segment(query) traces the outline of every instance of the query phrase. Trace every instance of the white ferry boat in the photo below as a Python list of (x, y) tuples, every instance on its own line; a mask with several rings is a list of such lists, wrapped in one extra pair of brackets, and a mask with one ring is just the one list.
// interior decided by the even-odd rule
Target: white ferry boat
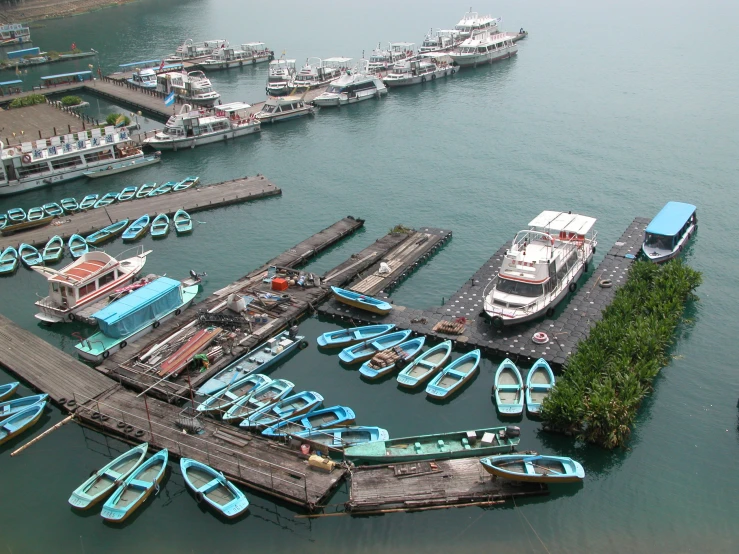
[(272, 97), (268, 98), (261, 110), (254, 114), (258, 121), (270, 123), (278, 122), (314, 114), (316, 110), (315, 107), (305, 103), (303, 96), (284, 96), (282, 97)]
[(268, 75), (266, 87), (267, 94), (271, 96), (279, 96), (289, 93), (289, 88), (290, 80), (294, 78), (296, 73), (296, 60), (292, 59), (286, 59), (282, 57), (279, 59), (270, 61), (268, 71)]
[(214, 90), (210, 81), (201, 70), (186, 72), (170, 72), (157, 75), (157, 90), (166, 94), (173, 92), (182, 100), (188, 103), (200, 106), (212, 107), (220, 97), (220, 94)]
[(0, 25), (0, 45), (5, 45), (28, 42), (31, 42), (30, 34), (30, 30), (27, 25), (19, 24), (7, 24), (3, 25)]
[(115, 258), (102, 251), (94, 251), (84, 254), (71, 264), (58, 271), (44, 266), (32, 266), (33, 270), (47, 278), (49, 286), (49, 295), (35, 302), (40, 311), (34, 317), (48, 324), (74, 321), (74, 314), (88, 306), (106, 297), (119, 288), (132, 283), (145, 265), (147, 256), (151, 251), (143, 251), (143, 247), (138, 246), (136, 255), (125, 259), (118, 259), (130, 249)]
[(181, 62), (186, 60), (190, 60), (198, 58), (205, 58), (212, 55), (216, 50), (228, 48), (229, 44), (227, 40), (221, 39), (210, 40), (196, 43), (191, 39), (186, 39), (176, 50), (174, 54), (164, 59), (165, 63)]
[(308, 59), (306, 63), (289, 83), (288, 88), (304, 91), (324, 86), (340, 77), (343, 72), (350, 68), (351, 58), (335, 57), (323, 60), (320, 58), (313, 57)]
[(98, 129), (24, 143), (16, 147), (5, 147), (0, 141), (0, 196), (15, 194), (60, 182), (83, 177), (85, 172), (109, 165), (113, 162), (143, 158), (144, 153), (131, 141), (128, 130), (111, 127)]
[(592, 230), (597, 219), (567, 212), (545, 211), (529, 223), (529, 229), (520, 231), (515, 237), (511, 248), (507, 250), (497, 276), (489, 283), (484, 292), (484, 313), (491, 318), (493, 325), (498, 328), (531, 320), (543, 315), (552, 316), (554, 308), (568, 293), (576, 291), (578, 278), (588, 269), (597, 245), (596, 232)]
[(393, 66), (385, 77), (383, 77), (383, 82), (389, 87), (398, 87), (424, 83), (435, 80), (439, 77), (445, 77), (448, 75), (454, 75), (459, 69), (445, 62), (437, 62), (432, 58), (437, 54), (427, 54), (420, 59), (407, 60)]
[(253, 64), (265, 62), (274, 58), (274, 53), (266, 47), (263, 42), (242, 44), (241, 49), (223, 48), (216, 50), (213, 55), (200, 63), (200, 66), (208, 70), (219, 69), (227, 69), (231, 67), (242, 66), (246, 64)]
[(130, 79), (126, 79), (128, 83), (144, 88), (151, 89), (155, 89), (157, 85), (157, 75), (155, 70), (151, 68), (145, 68), (143, 69), (138, 69), (134, 71)]
[(376, 75), (369, 72), (367, 60), (361, 60), (355, 68), (346, 72), (328, 86), (327, 90), (313, 100), (314, 104), (321, 107), (328, 106), (337, 106), (354, 103), (373, 98), (377, 98), (387, 93), (387, 88), (381, 79)]
[(180, 113), (170, 117), (166, 123), (164, 129), (157, 131), (154, 136), (143, 140), (145, 144), (157, 149), (177, 150), (183, 148), (188, 148), (235, 138), (260, 131), (260, 123), (250, 113), (251, 105), (241, 102), (234, 102), (221, 105), (213, 109), (199, 109), (193, 110), (192, 106), (186, 104), (182, 106)]
[(459, 32), (462, 39), (470, 38), (475, 31), (484, 30), (494, 34), (498, 32), (498, 25), (501, 21), (501, 18), (494, 18), (489, 15), (480, 16), (477, 12), (470, 11), (464, 15), (455, 27), (455, 30)]
[(451, 49), (463, 41), (460, 35), (460, 31), (454, 30), (441, 30), (435, 31), (431, 29), (424, 39), (421, 46), (418, 47), (419, 54), (435, 52), (443, 52)]
[(450, 52), (449, 55), (455, 64), (461, 67), (475, 67), (482, 64), (489, 63), (503, 59), (509, 58), (517, 53), (518, 48), (509, 34), (505, 33), (491, 34), (484, 30), (474, 32), (472, 36), (464, 41), (455, 49)]
[(370, 55), (368, 68), (370, 72), (379, 72), (387, 70), (396, 63), (415, 56), (415, 44), (408, 42), (397, 42), (395, 43), (389, 43), (389, 48), (386, 50), (381, 49), (380, 44)]

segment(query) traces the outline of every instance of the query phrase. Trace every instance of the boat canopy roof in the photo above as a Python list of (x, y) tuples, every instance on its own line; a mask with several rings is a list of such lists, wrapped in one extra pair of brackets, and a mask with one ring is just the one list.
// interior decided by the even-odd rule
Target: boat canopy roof
[(134, 62), (122, 64), (119, 65), (120, 68), (126, 68), (140, 66), (146, 66), (151, 65), (158, 64), (162, 61), (157, 59), (158, 60), (150, 60)]
[(81, 71), (77, 72), (47, 76), (43, 76), (39, 78), (42, 80), (47, 80), (63, 78), (72, 77), (78, 77), (83, 79), (91, 77), (92, 73), (91, 71)]
[(106, 335), (113, 338), (126, 337), (144, 326), (176, 308), (182, 303), (182, 298), (179, 281), (166, 277), (159, 278), (107, 306), (92, 316), (98, 321), (101, 331)]
[(420, 57), (423, 58), (428, 59), (439, 62), (445, 62), (450, 63), (453, 61), (451, 57), (448, 53), (440, 52), (427, 52), (421, 54)]
[(251, 106), (250, 104), (243, 102), (232, 102), (217, 106), (217, 110), (229, 113), (246, 109), (250, 108)]
[(25, 56), (34, 56), (40, 54), (40, 47), (33, 47), (31, 48), (24, 49), (13, 51), (7, 52), (7, 56), (8, 60), (13, 59), (21, 58)]
[(0, 82), (0, 87), (5, 86), (15, 85), (17, 84), (21, 84), (24, 82), (21, 80), (14, 80), (10, 81)]
[(647, 233), (668, 236), (676, 236), (696, 210), (696, 206), (685, 203), (669, 201), (649, 224), (646, 230)]
[(304, 96), (293, 95), (292, 96), (270, 97), (266, 100), (265, 105), (281, 105), (288, 104), (301, 101), (304, 101)]
[(529, 227), (534, 228), (545, 229), (551, 232), (559, 232), (563, 231), (569, 233), (584, 235), (590, 231), (595, 224), (596, 218), (572, 213), (553, 211), (544, 211), (535, 218), (529, 223)]
[(275, 59), (270, 61), (269, 64), (271, 66), (280, 66), (288, 64), (294, 65), (297, 61), (294, 59), (290, 59), (278, 58), (280, 59)]
[(353, 58), (339, 57), (334, 57), (330, 58), (327, 58), (322, 61), (325, 63), (346, 64), (353, 60), (351, 59)]
[(394, 48), (402, 48), (409, 49), (415, 46), (415, 43), (409, 42), (392, 42), (394, 43), (390, 43), (390, 46)]
[(57, 272), (48, 268), (44, 269), (53, 276), (48, 280), (76, 286), (79, 286), (106, 270), (118, 266), (118, 260), (102, 251), (93, 251), (85, 254), (73, 263)]

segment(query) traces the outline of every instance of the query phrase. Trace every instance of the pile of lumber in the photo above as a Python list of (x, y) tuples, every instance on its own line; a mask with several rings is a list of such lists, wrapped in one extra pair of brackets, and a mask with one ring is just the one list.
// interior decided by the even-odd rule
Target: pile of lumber
[(465, 331), (466, 327), (466, 319), (462, 317), (454, 320), (455, 321), (441, 320), (433, 327), (433, 331), (446, 334), (456, 335), (460, 335)]
[(393, 347), (382, 351), (375, 355), (370, 361), (369, 366), (372, 369), (381, 369), (396, 363), (397, 361), (405, 356), (405, 351), (397, 345)]

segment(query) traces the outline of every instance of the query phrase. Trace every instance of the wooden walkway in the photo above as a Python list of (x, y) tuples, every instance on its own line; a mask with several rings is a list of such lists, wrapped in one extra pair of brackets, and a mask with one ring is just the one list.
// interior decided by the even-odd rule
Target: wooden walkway
[(171, 216), (180, 208), (192, 213), (282, 194), (281, 189), (262, 176), (246, 177), (205, 186), (195, 186), (180, 192), (173, 192), (158, 196), (132, 200), (122, 203), (115, 203), (103, 208), (92, 209), (81, 213), (64, 216), (45, 226), (0, 237), (0, 249), (10, 246), (17, 246), (23, 242), (39, 247), (45, 245), (52, 236), (59, 235), (66, 240), (73, 234), (88, 235), (116, 221), (128, 218), (131, 222), (147, 212), (150, 216), (164, 212)]
[(426, 461), (354, 468), (351, 472), (350, 500), (346, 504), (347, 510), (356, 515), (380, 514), (395, 511), (409, 511), (468, 506), (472, 505), (487, 506), (498, 504), (515, 497), (541, 496), (549, 494), (546, 485), (531, 483), (521, 483), (495, 478), (487, 473), (479, 462), (479, 458), (463, 458), (451, 460)]
[[(488, 319), (481, 315), (484, 290), (500, 268), (502, 259), (510, 243), (505, 244), (451, 297), (442, 306), (423, 310), (398, 306), (386, 317), (351, 308), (332, 299), (318, 308), (319, 313), (342, 319), (351, 319), (355, 324), (372, 323), (393, 323), (402, 329), (411, 329), (414, 333), (440, 340), (451, 339), (455, 345), (467, 349), (480, 348), (483, 352), (499, 358), (507, 357), (525, 366), (542, 357), (555, 369), (561, 369), (580, 341), (587, 337), (591, 328), (600, 320), (602, 312), (611, 302), (616, 291), (626, 281), (629, 269), (641, 247), (644, 231), (649, 222), (647, 218), (636, 218), (610, 250), (596, 270), (591, 270), (586, 279), (581, 279), (579, 288), (561, 312), (556, 312), (554, 319), (546, 318), (501, 329), (492, 328)], [(465, 318), (465, 329), (460, 335), (451, 335), (433, 330), (440, 321), (453, 321), (457, 318)], [(549, 343), (542, 345), (533, 343), (532, 335), (541, 330), (550, 336)], [(609, 278), (613, 283), (613, 288), (598, 287), (598, 282)]]

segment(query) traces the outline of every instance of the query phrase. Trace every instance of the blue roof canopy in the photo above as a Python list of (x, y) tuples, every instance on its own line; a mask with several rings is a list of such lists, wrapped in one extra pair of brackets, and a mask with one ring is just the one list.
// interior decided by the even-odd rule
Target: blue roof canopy
[(152, 60), (133, 62), (124, 64), (120, 64), (119, 67), (122, 68), (133, 67), (143, 65), (149, 65), (158, 64), (162, 61), (157, 59), (158, 60)]
[(0, 82), (0, 86), (7, 86), (11, 85), (22, 84), (23, 81), (21, 80), (12, 80), (14, 81), (10, 81)]
[(91, 71), (82, 71), (78, 72), (48, 76), (42, 76), (41, 79), (44, 80), (60, 78), (69, 77), (78, 77), (76, 76), (84, 77), (93, 75)]
[(646, 230), (647, 233), (666, 236), (675, 236), (682, 228), (696, 210), (696, 206), (685, 203), (671, 201), (666, 204), (650, 223)]
[(34, 48), (29, 48), (15, 51), (7, 52), (7, 59), (14, 59), (21, 58), (25, 56), (36, 56), (40, 54), (40, 47), (32, 47)]

